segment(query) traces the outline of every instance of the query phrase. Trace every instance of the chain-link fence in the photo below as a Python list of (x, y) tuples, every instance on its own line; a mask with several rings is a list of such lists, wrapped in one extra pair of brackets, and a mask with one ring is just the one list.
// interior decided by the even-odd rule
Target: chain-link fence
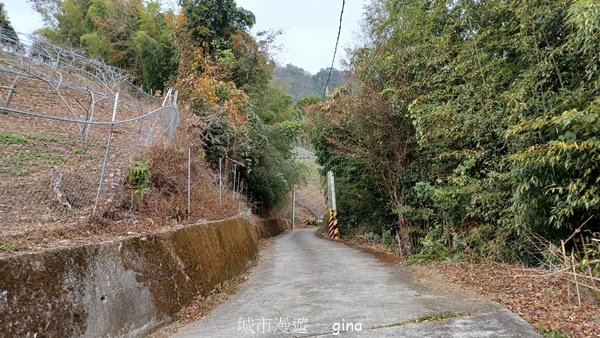
[(177, 92), (170, 89), (160, 97), (149, 95), (134, 85), (123, 71), (86, 57), (75, 51), (57, 46), (38, 36), (21, 34), (18, 39), (0, 32), (0, 233), (21, 232), (27, 228), (53, 224), (67, 225), (103, 211), (121, 196), (127, 165), (147, 147), (172, 137), (179, 123), (179, 112), (177, 106)]

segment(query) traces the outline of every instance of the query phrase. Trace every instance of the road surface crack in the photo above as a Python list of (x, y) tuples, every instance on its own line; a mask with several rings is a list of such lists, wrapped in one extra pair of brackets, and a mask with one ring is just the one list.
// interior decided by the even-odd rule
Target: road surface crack
[(459, 313), (443, 312), (441, 313), (436, 313), (423, 315), (416, 319), (402, 321), (402, 322), (376, 326), (366, 328), (366, 330), (375, 330), (385, 328), (400, 326), (411, 324), (415, 324), (432, 322), (436, 322), (445, 321), (456, 318), (460, 318), (474, 316), (470, 313)]

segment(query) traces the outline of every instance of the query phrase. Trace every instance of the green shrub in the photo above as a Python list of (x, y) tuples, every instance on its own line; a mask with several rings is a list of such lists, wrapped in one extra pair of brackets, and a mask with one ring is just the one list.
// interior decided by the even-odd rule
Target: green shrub
[(12, 252), (16, 250), (17, 250), (17, 246), (11, 243), (5, 242), (0, 242), (0, 252)]
[(567, 338), (571, 337), (569, 334), (557, 331), (547, 328), (543, 326), (541, 326), (537, 328), (537, 332), (546, 338)]
[(136, 202), (141, 203), (144, 199), (146, 195), (150, 192), (150, 187), (151, 175), (148, 161), (142, 158), (138, 158), (130, 164), (127, 168), (126, 184), (132, 192)]
[(383, 243), (386, 247), (391, 248), (394, 244), (394, 239), (392, 235), (391, 229), (386, 229), (388, 230), (384, 230), (382, 234)]
[(10, 133), (1, 132), (0, 135), (0, 144), (4, 145), (8, 145), (23, 144), (27, 143), (27, 140), (21, 136), (16, 134)]
[(234, 143), (234, 133), (224, 118), (217, 118), (212, 121), (209, 126), (204, 135), (205, 145), (206, 159), (213, 163), (218, 163), (218, 160), (226, 156), (230, 150)]

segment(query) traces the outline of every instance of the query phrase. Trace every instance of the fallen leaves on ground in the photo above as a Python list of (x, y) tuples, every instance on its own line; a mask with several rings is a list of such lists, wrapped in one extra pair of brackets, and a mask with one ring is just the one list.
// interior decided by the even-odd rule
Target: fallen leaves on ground
[[(502, 304), (522, 317), (540, 332), (547, 333), (549, 337), (562, 337), (551, 333), (561, 333), (565, 336), (580, 337), (600, 337), (600, 301), (588, 293), (579, 307), (573, 283), (543, 270), (529, 268), (519, 265), (494, 262), (477, 263), (463, 262), (449, 264), (435, 262), (416, 266), (416, 277), (424, 284), (439, 291), (452, 292), (462, 292), (466, 290), (483, 297)], [(387, 263), (400, 263), (401, 260), (394, 251), (382, 244), (369, 242), (359, 238), (342, 238), (341, 242), (370, 253)]]
[(442, 273), (445, 279), (458, 284), (465, 288), (485, 297), (503, 304), (529, 322), (534, 328), (569, 334), (574, 337), (600, 337), (600, 304), (592, 299), (588, 299), (578, 306), (573, 287), (570, 283), (555, 276), (548, 276), (546, 271), (526, 268), (521, 266), (498, 263), (457, 263), (453, 264), (431, 263), (421, 267), (433, 274)]

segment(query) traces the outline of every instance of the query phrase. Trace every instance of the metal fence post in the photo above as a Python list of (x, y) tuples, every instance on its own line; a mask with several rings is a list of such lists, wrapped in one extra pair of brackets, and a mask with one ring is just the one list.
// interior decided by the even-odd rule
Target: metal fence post
[(169, 88), (166, 95), (164, 97), (162, 104), (163, 108), (166, 105), (167, 101), (170, 97), (171, 96), (172, 88)]
[[(158, 108), (156, 116), (147, 136), (144, 145), (144, 147), (148, 144), (151, 139), (151, 138), (154, 133), (155, 126), (161, 117), (162, 115), (162, 110)], [(172, 89), (173, 88), (169, 88), (162, 102), (161, 108), (164, 108), (167, 102), (171, 95)]]
[[(101, 171), (100, 179), (93, 209), (92, 216), (95, 216), (101, 192), (106, 168), (108, 160), (109, 152), (110, 145), (111, 145), (113, 129), (114, 129), (114, 124), (111, 124), (110, 126), (108, 138), (105, 150), (103, 165)], [(118, 105), (119, 93), (116, 93), (115, 97), (114, 102), (112, 117), (112, 122), (115, 122), (116, 118), (116, 114)]]
[(188, 148), (188, 169), (187, 182), (188, 180), (187, 189), (187, 204), (188, 218), (191, 213), (191, 148)]
[[(93, 120), (94, 109), (96, 103), (95, 96), (93, 92), (90, 92), (90, 104), (87, 112), (87, 116), (86, 120), (90, 122)], [(84, 131), (82, 137), (82, 143), (81, 148), (85, 150), (87, 147), (89, 133), (90, 127), (91, 129), (91, 124), (85, 124), (84, 127)]]
[(292, 229), (294, 229), (295, 219), (295, 208), (296, 192), (296, 188), (294, 184), (293, 188), (292, 197)]
[(236, 186), (236, 182), (237, 176), (236, 178), (237, 172), (237, 166), (235, 163), (233, 166), (233, 183), (232, 190), (235, 194)]
[(222, 158), (219, 158), (219, 197), (220, 205), (222, 205), (222, 193), (223, 189), (222, 180)]

